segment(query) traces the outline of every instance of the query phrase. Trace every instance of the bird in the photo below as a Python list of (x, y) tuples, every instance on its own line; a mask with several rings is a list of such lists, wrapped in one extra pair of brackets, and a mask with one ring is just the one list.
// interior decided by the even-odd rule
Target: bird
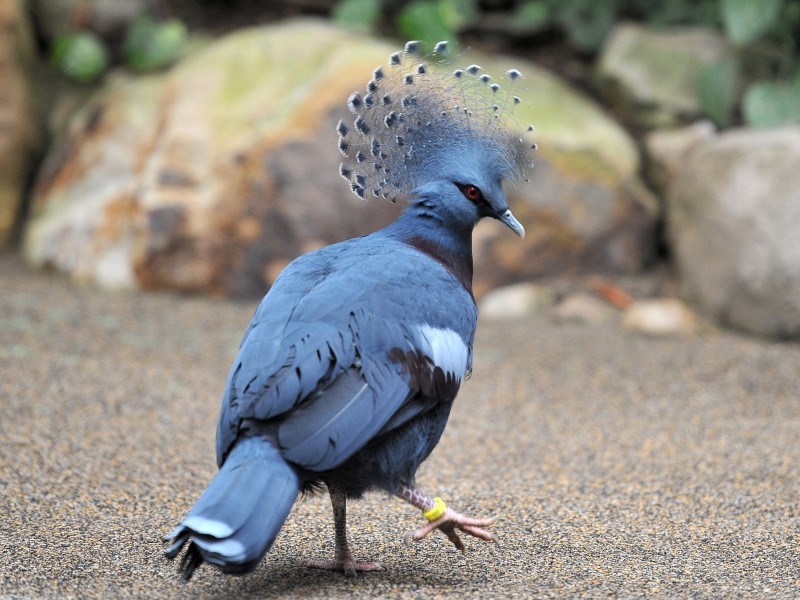
[(440, 440), (460, 386), (471, 371), (478, 312), (473, 292), (472, 230), (480, 218), (492, 217), (523, 238), (526, 230), (510, 211), (503, 186), (527, 181), (532, 145), (527, 132), (520, 134), (513, 109), (521, 100), (513, 92), (523, 74), (512, 68), (497, 82), (476, 63), (451, 71), (446, 41), (424, 55), (420, 43), (411, 41), (374, 71), (363, 92), (354, 92), (346, 101), (354, 120), (337, 122), (338, 146), (343, 158), (339, 171), (356, 197), (406, 201), (405, 209), (393, 223), (371, 234), (326, 246), (296, 258), (279, 275), (255, 311), (226, 380), (217, 431), (217, 474), (177, 527), (163, 539), (171, 544), (164, 554), (174, 560), (183, 551), (179, 569), (187, 582), (204, 561), (227, 573), (241, 575), (255, 570), (271, 547), (299, 495), (328, 491), (333, 512), (335, 552), (333, 559), (311, 560), (306, 566), (342, 572), (347, 576), (386, 568), (380, 562), (356, 560), (349, 547), (346, 526), (347, 502), (372, 491), (387, 492), (420, 510), (426, 522), (410, 535), (416, 542), (438, 529), (462, 552), (464, 534), (487, 542), (498, 539), (490, 529), (495, 519), (468, 517), (416, 487), (415, 473)]

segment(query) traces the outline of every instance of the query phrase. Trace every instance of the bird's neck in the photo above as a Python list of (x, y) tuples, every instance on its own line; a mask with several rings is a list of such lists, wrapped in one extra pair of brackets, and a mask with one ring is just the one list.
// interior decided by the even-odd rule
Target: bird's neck
[(410, 205), (398, 219), (384, 230), (386, 234), (421, 251), (443, 265), (462, 285), (472, 295), (473, 262), (472, 251), (472, 227), (455, 227), (445, 222), (434, 210), (422, 203), (415, 203)]

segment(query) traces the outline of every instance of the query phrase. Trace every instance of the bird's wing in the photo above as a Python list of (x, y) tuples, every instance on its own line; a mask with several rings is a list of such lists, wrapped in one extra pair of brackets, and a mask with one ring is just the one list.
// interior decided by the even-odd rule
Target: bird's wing
[[(440, 402), (450, 402), (456, 395), (467, 366), (468, 347), (458, 334), (418, 324), (377, 323), (372, 315), (361, 314), (368, 324), (360, 324), (359, 314), (355, 314), (353, 334), (359, 359), (327, 385), (321, 387), (287, 414), (277, 428), (277, 439), (286, 459), (313, 471), (325, 471), (338, 466), (378, 435), (400, 426)], [(359, 334), (364, 332), (381, 339), (364, 339)]]
[[(395, 261), (392, 277), (386, 278), (386, 257), (351, 249), (343, 260), (334, 247), (329, 257), (312, 255), (289, 267), (261, 304), (243, 342), (228, 379), (218, 431), (218, 458), (220, 462), (238, 436), (243, 421), (274, 422), (277, 440), (287, 460), (319, 472), (339, 465), (376, 435), (400, 425), (442, 400), (453, 400), (468, 365), (475, 315), (455, 308), (464, 304), (457, 290), (423, 312), (421, 308), (429, 288), (413, 290), (421, 268), (430, 270), (431, 264), (413, 265), (414, 261), (428, 260), (409, 248), (406, 260)], [(447, 292), (454, 283), (444, 271), (440, 283)]]
[(285, 459), (313, 471), (320, 472), (334, 468), (346, 460), (372, 439), (397, 410), (411, 395), (407, 382), (394, 374), (387, 374), (380, 389), (371, 386), (364, 374), (357, 368), (350, 368), (337, 377), (334, 381), (288, 413), (277, 429), (277, 441)]

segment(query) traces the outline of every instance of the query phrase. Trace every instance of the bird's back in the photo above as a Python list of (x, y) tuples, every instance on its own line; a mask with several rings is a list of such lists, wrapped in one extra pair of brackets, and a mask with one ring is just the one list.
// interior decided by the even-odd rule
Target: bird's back
[[(386, 371), (403, 371), (405, 358), (420, 350), (420, 336), (428, 336), (437, 349), (428, 348), (428, 353), (439, 352), (436, 358), (460, 380), (469, 365), (477, 313), (472, 295), (444, 266), (421, 251), (382, 232), (326, 247), (298, 258), (286, 268), (260, 304), (245, 335), (225, 388), (218, 432), (218, 459), (221, 463), (240, 433), (243, 421), (281, 419), (355, 365), (377, 386), (390, 377)], [(410, 395), (423, 382), (411, 381)]]

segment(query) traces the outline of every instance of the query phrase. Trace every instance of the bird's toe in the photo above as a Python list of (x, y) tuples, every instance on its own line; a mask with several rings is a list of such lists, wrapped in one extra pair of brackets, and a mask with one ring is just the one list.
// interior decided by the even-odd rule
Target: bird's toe
[(422, 526), (408, 536), (408, 540), (418, 541), (425, 537), (433, 530), (438, 529), (443, 532), (458, 550), (465, 551), (465, 547), (458, 533), (460, 531), (469, 535), (488, 542), (497, 542), (498, 538), (494, 533), (485, 529), (494, 524), (496, 517), (478, 519), (469, 517), (447, 508), (440, 518)]
[(348, 577), (356, 577), (359, 572), (381, 571), (386, 569), (381, 563), (370, 561), (357, 561), (351, 556), (329, 560), (308, 560), (306, 567), (341, 572)]

